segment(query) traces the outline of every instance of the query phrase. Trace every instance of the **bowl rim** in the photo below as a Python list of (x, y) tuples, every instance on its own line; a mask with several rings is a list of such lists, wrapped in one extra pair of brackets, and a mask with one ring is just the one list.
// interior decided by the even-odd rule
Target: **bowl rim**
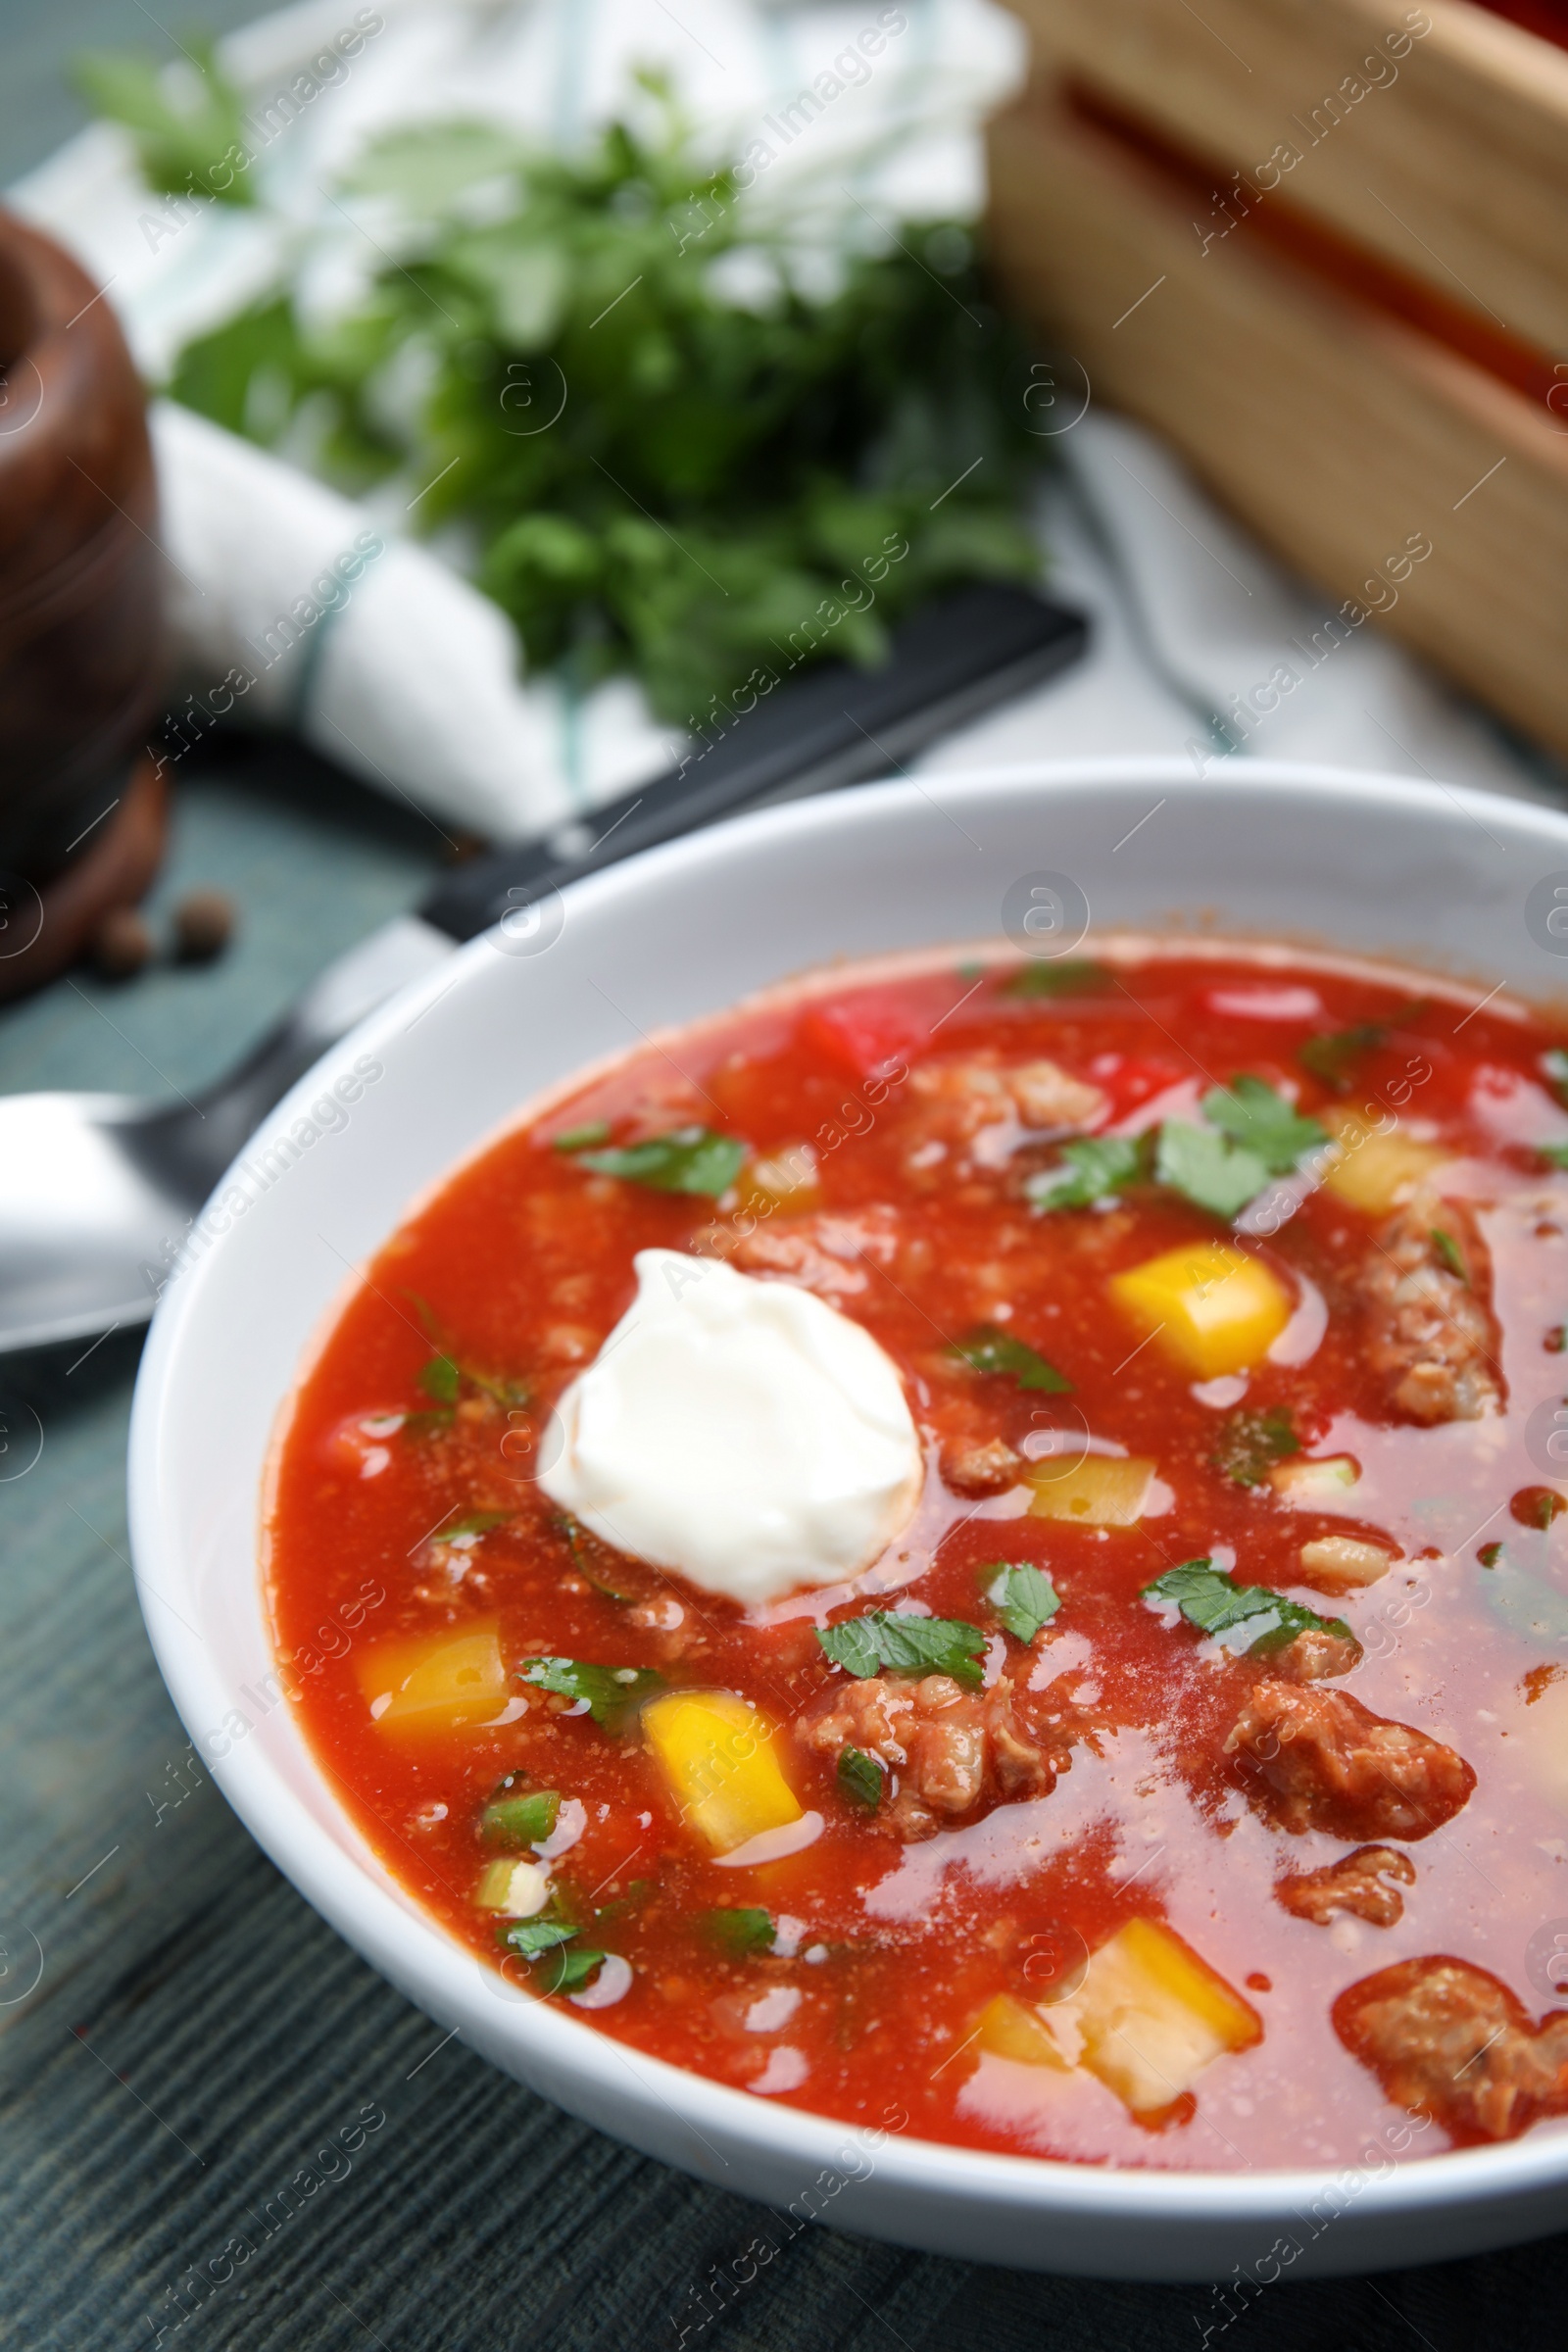
[[(857, 2123), (757, 2097), (618, 2041), (542, 1998), (484, 1999), (477, 1961), (426, 1913), (392, 1893), (364, 1859), (345, 1870), (345, 1849), (310, 1814), (255, 1740), (239, 1740), (224, 1757), (202, 1757), (230, 1806), (290, 1882), (354, 1948), (443, 2026), (480, 2025), (470, 2046), (515, 2053), (515, 2074), (561, 2105), (564, 2082), (591, 2090), (594, 2119), (619, 2108), (632, 2144), (647, 2144), (630, 2123), (673, 2115), (714, 2154), (726, 2143), (798, 2168), (806, 2181), (843, 2157), (847, 2141), (876, 2135), (882, 2190), (928, 2203), (1133, 2224), (1238, 2222), (1287, 2227), (1361, 2170), (1358, 2162), (1251, 2171), (1139, 2167), (994, 2151)], [(181, 1581), (166, 1511), (161, 1461), (168, 1390), (211, 1276), (242, 1226), (221, 1233), (166, 1288), (153, 1319), (134, 1394), (128, 1453), (129, 1528), (138, 1596), (154, 1655), (179, 1714), (196, 1740), (235, 1703), (235, 1692), (196, 1633), (172, 1615), (159, 1588)], [(1018, 762), (933, 772), (943, 792), (978, 787), (1032, 793), (1143, 783), (1158, 789), (1342, 796), (1450, 824), (1454, 812), (1526, 836), (1557, 835), (1568, 866), (1568, 813), (1543, 802), (1320, 762), (1217, 760), (1203, 776), (1181, 756), (1131, 756)], [(582, 907), (605, 906), (746, 844), (764, 854), (769, 844), (931, 805), (921, 782), (911, 779), (866, 784), (747, 812), (665, 843), (570, 884), (564, 895)], [(1515, 2202), (1568, 2182), (1568, 2129), (1405, 2159), (1359, 2180), (1353, 2193), (1358, 2221)], [(441, 996), (457, 993), (489, 952), (482, 936), (383, 1004), (319, 1058), (241, 1148), (254, 1152), (361, 1052), (382, 1052)], [(291, 1731), (357, 1855), (370, 1850), (329, 1787), (291, 1713)], [(662, 2158), (731, 2187), (693, 2152)]]

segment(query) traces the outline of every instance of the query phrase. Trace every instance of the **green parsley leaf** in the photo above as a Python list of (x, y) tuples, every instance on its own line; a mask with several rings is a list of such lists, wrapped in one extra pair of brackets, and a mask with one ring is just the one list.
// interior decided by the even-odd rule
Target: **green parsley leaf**
[(1026, 1344), (995, 1325), (982, 1325), (952, 1345), (947, 1352), (981, 1373), (1009, 1375), (1021, 1389), (1052, 1393), (1070, 1393), (1073, 1384)]
[(131, 132), (143, 177), (154, 190), (187, 197), (195, 190), (219, 203), (243, 207), (258, 202), (258, 187), (249, 170), (236, 170), (231, 160), (236, 151), (255, 161), (248, 138), (243, 98), (219, 68), (212, 39), (187, 27), (180, 43), (187, 67), (195, 69), (195, 84), (186, 75), (185, 103), (173, 101), (161, 65), (134, 54), (90, 52), (75, 58), (71, 78), (97, 113), (124, 125)]
[(1326, 1619), (1266, 1587), (1238, 1587), (1231, 1576), (1215, 1569), (1206, 1555), (1181, 1564), (1143, 1589), (1143, 1597), (1175, 1604), (1187, 1621), (1210, 1636), (1237, 1635), (1226, 1646), (1254, 1655), (1282, 1647), (1302, 1631), (1324, 1631), (1353, 1640), (1349, 1628), (1342, 1618)]
[(997, 1611), (1004, 1627), (1020, 1642), (1028, 1644), (1056, 1612), (1061, 1602), (1049, 1574), (1034, 1565), (998, 1562), (979, 1570), (980, 1577), (992, 1580), (984, 1586), (985, 1597)]
[(1230, 1414), (1223, 1425), (1220, 1443), (1209, 1460), (1238, 1486), (1250, 1489), (1259, 1486), (1272, 1465), (1302, 1450), (1288, 1408), (1264, 1410), (1244, 1408)]
[(741, 1141), (693, 1125), (624, 1148), (583, 1152), (577, 1164), (598, 1173), (611, 1175), (660, 1191), (717, 1197), (730, 1187), (747, 1156), (748, 1147)]
[(656, 1890), (656, 1881), (640, 1878), (628, 1882), (623, 1893), (603, 1905), (595, 1907), (593, 1916), (597, 1920), (616, 1919), (627, 1915), (640, 1908)]
[(1217, 1216), (1229, 1221), (1265, 1187), (1270, 1171), (1262, 1158), (1215, 1130), (1172, 1119), (1162, 1122), (1157, 1134), (1154, 1171), (1156, 1180)]
[(569, 1548), (575, 1569), (592, 1588), (610, 1600), (623, 1604), (647, 1598), (650, 1587), (649, 1573), (582, 1527), (572, 1515), (563, 1512), (556, 1522)]
[(571, 1940), (580, 1931), (566, 1922), (547, 1919), (512, 1920), (497, 1929), (498, 1942), (527, 1960), (533, 1961), (550, 1951)]
[(664, 1687), (664, 1678), (652, 1669), (616, 1668), (562, 1657), (536, 1657), (523, 1660), (517, 1671), (520, 1680), (575, 1700), (587, 1700), (591, 1719), (607, 1730), (618, 1731), (628, 1711)]
[(454, 1411), (451, 1406), (416, 1411), (403, 1417), (401, 1435), (413, 1438), (420, 1438), (450, 1427), (454, 1420)]
[(1430, 1228), (1430, 1238), (1439, 1257), (1446, 1268), (1460, 1280), (1468, 1283), (1468, 1274), (1464, 1258), (1454, 1238), (1442, 1228)]
[(849, 1801), (862, 1808), (873, 1810), (879, 1806), (884, 1790), (884, 1774), (872, 1757), (851, 1744), (846, 1744), (839, 1754), (836, 1777), (841, 1791)]
[(1229, 1089), (1212, 1089), (1200, 1100), (1206, 1120), (1258, 1157), (1270, 1174), (1283, 1175), (1293, 1172), (1307, 1152), (1329, 1141), (1328, 1131), (1318, 1120), (1298, 1114), (1291, 1103), (1273, 1088), (1251, 1075), (1237, 1075)]
[(1080, 1207), (1115, 1193), (1137, 1179), (1146, 1153), (1142, 1138), (1108, 1136), (1072, 1141), (1062, 1146), (1059, 1162), (1026, 1179), (1023, 1189), (1037, 1212)]
[(606, 1118), (584, 1123), (563, 1132), (552, 1139), (554, 1149), (559, 1152), (572, 1153), (607, 1141), (611, 1133), (611, 1124)]
[(704, 1934), (729, 1956), (737, 1958), (771, 1949), (775, 1940), (775, 1925), (769, 1913), (760, 1907), (723, 1907), (705, 1914), (702, 1924)]
[(1558, 1103), (1568, 1108), (1568, 1053), (1560, 1049), (1550, 1049), (1541, 1054), (1539, 1066)]
[(542, 1991), (550, 1995), (576, 1990), (595, 1973), (608, 1956), (605, 1951), (580, 1946), (573, 1950), (557, 1949), (544, 1958), (539, 1968), (538, 1979)]
[(419, 1370), (417, 1382), (422, 1391), (440, 1405), (449, 1406), (455, 1404), (460, 1392), (461, 1372), (458, 1362), (449, 1355), (442, 1353), (430, 1357)]
[(507, 1792), (505, 1783), (481, 1811), (478, 1827), (483, 1843), (502, 1850), (518, 1851), (549, 1838), (557, 1825), (562, 1799), (556, 1790)]
[(1356, 1023), (1341, 1031), (1321, 1034), (1308, 1039), (1298, 1050), (1298, 1059), (1311, 1075), (1338, 1093), (1348, 1091), (1356, 1061), (1385, 1043), (1394, 1025), (1390, 1020)]
[(1112, 986), (1112, 974), (1102, 964), (1090, 958), (1037, 959), (1018, 966), (1001, 983), (998, 994), (1020, 999), (1052, 998), (1100, 992)]
[(1551, 1166), (1561, 1169), (1568, 1168), (1568, 1143), (1542, 1143), (1533, 1147), (1538, 1156)]
[(871, 1677), (880, 1669), (903, 1674), (943, 1673), (962, 1683), (979, 1686), (986, 1640), (982, 1630), (968, 1622), (873, 1611), (834, 1626), (816, 1629), (816, 1639), (830, 1659), (858, 1678)]

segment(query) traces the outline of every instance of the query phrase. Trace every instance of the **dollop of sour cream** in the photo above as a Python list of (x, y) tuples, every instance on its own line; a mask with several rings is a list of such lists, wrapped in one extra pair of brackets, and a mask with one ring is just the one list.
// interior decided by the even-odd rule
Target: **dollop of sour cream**
[(564, 1393), (540, 1448), (540, 1484), (549, 1495), (613, 1547), (679, 1573), (700, 1589), (749, 1604), (854, 1576), (873, 1560), (908, 1520), (921, 1490), (919, 1443), (898, 1374), (869, 1333), (808, 1292), (667, 1250), (646, 1250), (634, 1258), (639, 1293), (591, 1364)]

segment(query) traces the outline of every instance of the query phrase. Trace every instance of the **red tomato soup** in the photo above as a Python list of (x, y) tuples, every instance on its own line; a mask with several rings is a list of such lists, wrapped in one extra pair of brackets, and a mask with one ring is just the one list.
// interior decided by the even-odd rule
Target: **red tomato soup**
[[(330, 1782), (388, 1869), (460, 1940), (520, 1989), (632, 2046), (762, 2097), (974, 2147), (1167, 2168), (1322, 2166), (1517, 2136), (1568, 2112), (1568, 1054), (1544, 1015), (1398, 970), (1266, 950), (1121, 940), (1068, 963), (925, 958), (819, 975), (651, 1046), (563, 1091), (453, 1175), (380, 1251), (333, 1322), (292, 1400), (272, 1467), (266, 1571), (280, 1672)], [(914, 1484), (876, 1555), (820, 1573), (750, 1600), (645, 1555), (554, 1497), (575, 1384), (610, 1378), (643, 1251), (671, 1252), (866, 1361), (907, 1426)], [(676, 1497), (703, 1534), (706, 1483), (695, 1474)]]

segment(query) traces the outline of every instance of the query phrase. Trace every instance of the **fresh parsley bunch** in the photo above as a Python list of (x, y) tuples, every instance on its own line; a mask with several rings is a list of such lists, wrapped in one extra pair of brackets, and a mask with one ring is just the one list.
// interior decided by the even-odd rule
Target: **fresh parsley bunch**
[[(644, 74), (622, 120), (571, 155), (526, 145), (490, 123), (450, 122), (397, 130), (368, 146), (337, 193), (365, 220), (382, 255), (364, 296), (327, 322), (306, 314), (288, 285), (184, 349), (169, 389), (181, 402), (360, 492), (387, 474), (406, 479), (420, 526), (461, 523), (479, 581), (517, 624), (531, 667), (559, 666), (578, 687), (631, 669), (662, 718), (697, 730), (728, 720), (804, 663), (832, 655), (873, 663), (886, 648), (889, 623), (938, 590), (976, 578), (1032, 575), (1039, 556), (1020, 517), (1041, 446), (1026, 433), (1017, 350), (986, 299), (966, 232), (953, 224), (899, 225), (890, 244), (835, 187), (770, 211), (700, 156), (661, 78)], [(146, 170), (167, 184), (172, 152), (188, 162), (207, 123), (230, 122), (238, 102), (203, 54), (204, 108), (159, 122), (156, 84), (96, 65), (91, 94), (135, 132)]]

